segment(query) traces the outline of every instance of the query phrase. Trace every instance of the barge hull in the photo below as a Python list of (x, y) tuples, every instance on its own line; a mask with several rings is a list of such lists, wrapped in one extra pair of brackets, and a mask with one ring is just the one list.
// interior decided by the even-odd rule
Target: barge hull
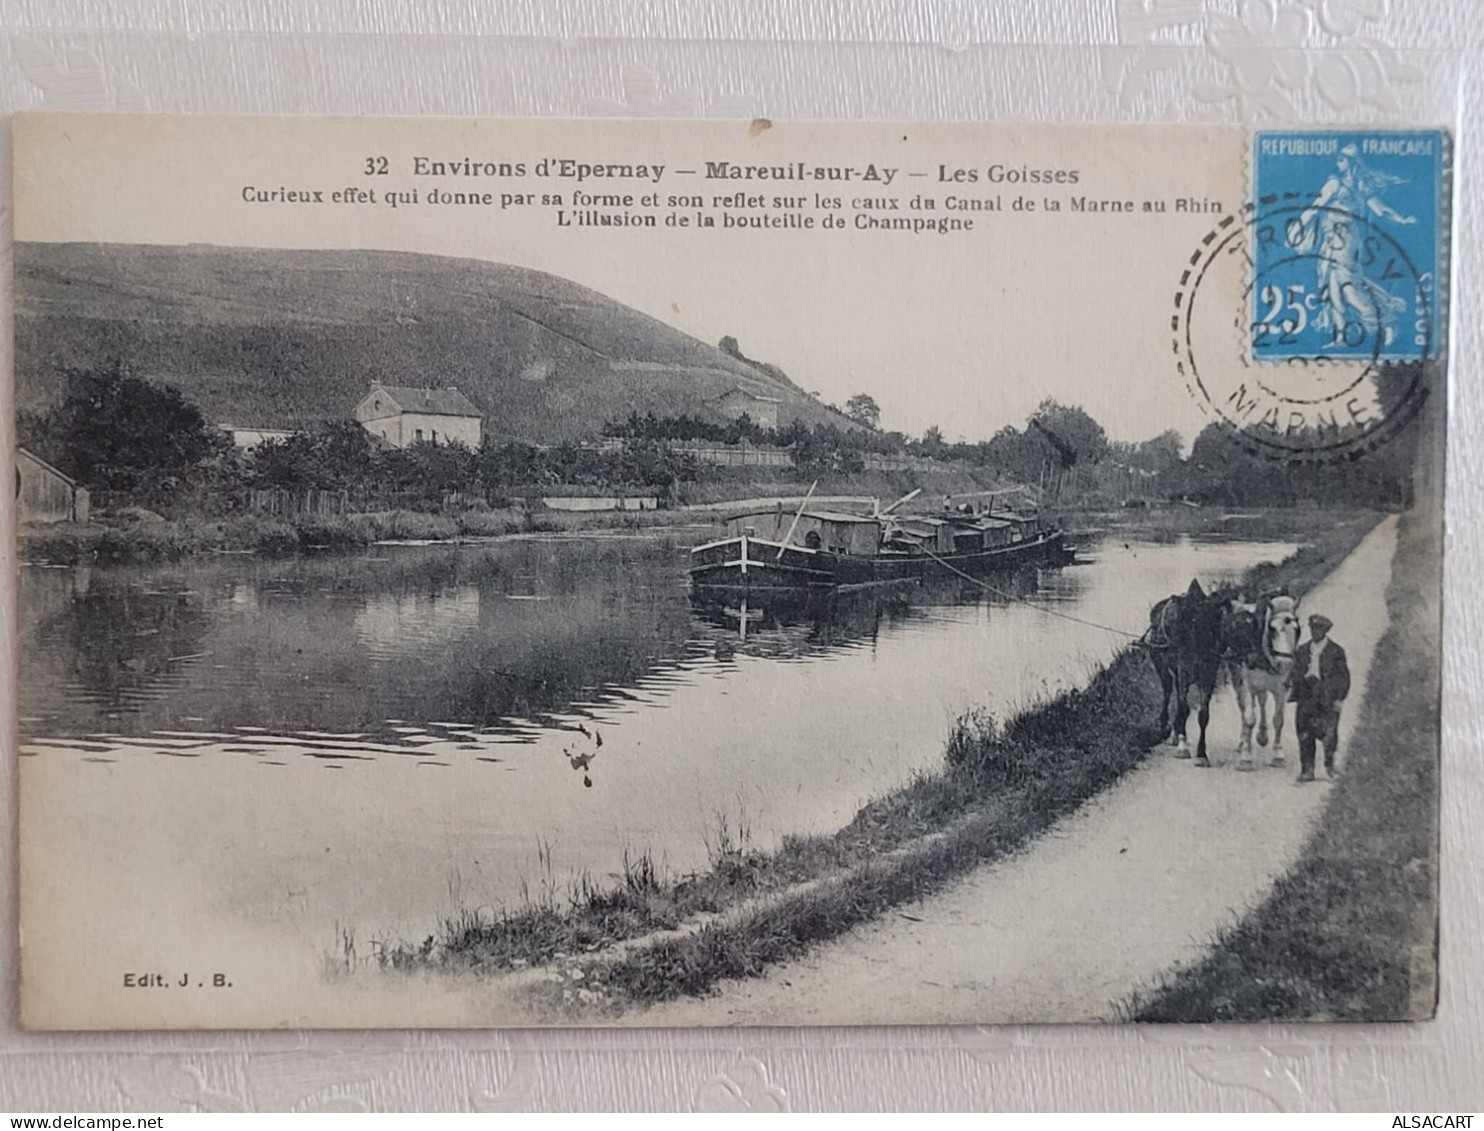
[(744, 535), (699, 546), (692, 551), (691, 582), (698, 587), (741, 590), (816, 589), (846, 588), (916, 582), (927, 578), (958, 573), (975, 574), (1009, 570), (1028, 565), (1065, 563), (1071, 556), (1057, 532), (1012, 545), (954, 554), (888, 554), (872, 557), (834, 553)]

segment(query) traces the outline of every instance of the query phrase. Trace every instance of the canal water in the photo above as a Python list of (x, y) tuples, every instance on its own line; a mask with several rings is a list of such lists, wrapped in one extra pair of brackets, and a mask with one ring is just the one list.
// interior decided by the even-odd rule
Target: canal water
[(863, 802), (938, 766), (954, 720), (976, 706), (1002, 717), (1084, 681), (1128, 639), (1052, 613), (1140, 633), (1152, 602), (1189, 584), (1223, 581), (1293, 550), (1286, 542), (1183, 536), (1153, 542), (1110, 533), (1084, 543), (1080, 565), (989, 579), (997, 593), (966, 583), (800, 604), (693, 603), (685, 586), (685, 547), (657, 536), (513, 540), (474, 546), (379, 546), (361, 555), (270, 561), (238, 556), (149, 568), (21, 567), (20, 618), (26, 853), (72, 860), (47, 921), (75, 922), (80, 939), (105, 924), (118, 960), (158, 953), (160, 932), (244, 932), (328, 950), (340, 931), (368, 940), (423, 938), (455, 910), (516, 905), (529, 898), (562, 897), (579, 874), (602, 882), (643, 851), (674, 874), (699, 869), (726, 838), (768, 848), (789, 832), (830, 832), (847, 822)]

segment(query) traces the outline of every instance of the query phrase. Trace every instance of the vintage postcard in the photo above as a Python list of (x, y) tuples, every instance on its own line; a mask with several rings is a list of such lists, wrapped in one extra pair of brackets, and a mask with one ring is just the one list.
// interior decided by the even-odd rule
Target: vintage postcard
[(1421, 1019), (1435, 1011), (1441, 554), (1451, 147), (1445, 131), (1133, 125), (29, 116), (14, 123), (14, 396), (18, 530), (23, 1022), (44, 1029), (812, 1024)]

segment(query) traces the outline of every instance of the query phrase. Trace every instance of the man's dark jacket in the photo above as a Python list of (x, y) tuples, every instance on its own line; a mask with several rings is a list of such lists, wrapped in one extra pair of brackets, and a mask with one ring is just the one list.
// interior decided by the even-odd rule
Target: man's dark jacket
[(1333, 708), (1348, 695), (1351, 681), (1346, 654), (1338, 643), (1329, 640), (1320, 657), (1318, 679), (1308, 676), (1312, 653), (1313, 642), (1304, 643), (1296, 650), (1290, 679), (1292, 690), (1291, 700), (1300, 703), (1313, 703), (1325, 708)]

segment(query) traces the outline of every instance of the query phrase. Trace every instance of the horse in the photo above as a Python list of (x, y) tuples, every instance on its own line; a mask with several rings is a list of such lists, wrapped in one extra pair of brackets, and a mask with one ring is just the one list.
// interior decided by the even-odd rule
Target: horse
[(1286, 593), (1268, 594), (1252, 604), (1238, 602), (1231, 611), (1228, 626), (1228, 661), (1241, 718), (1237, 768), (1246, 772), (1254, 769), (1252, 742), (1255, 725), (1258, 746), (1268, 745), (1268, 698), (1272, 700), (1273, 753), (1268, 765), (1280, 767), (1287, 763), (1281, 747), (1289, 679), (1301, 631), (1296, 599)]
[[(1189, 688), (1197, 687), (1199, 735), (1194, 765), (1203, 769), (1211, 766), (1207, 754), (1207, 730), (1212, 699), (1225, 652), (1227, 620), (1235, 592), (1225, 587), (1207, 595), (1197, 580), (1192, 580), (1185, 594), (1165, 598), (1151, 608), (1149, 629), (1144, 636), (1162, 685), (1160, 724), (1161, 738), (1168, 736), (1178, 758), (1190, 758), (1186, 732), (1190, 711)], [(1175, 697), (1175, 712), (1172, 727), (1169, 709), (1171, 691)]]

